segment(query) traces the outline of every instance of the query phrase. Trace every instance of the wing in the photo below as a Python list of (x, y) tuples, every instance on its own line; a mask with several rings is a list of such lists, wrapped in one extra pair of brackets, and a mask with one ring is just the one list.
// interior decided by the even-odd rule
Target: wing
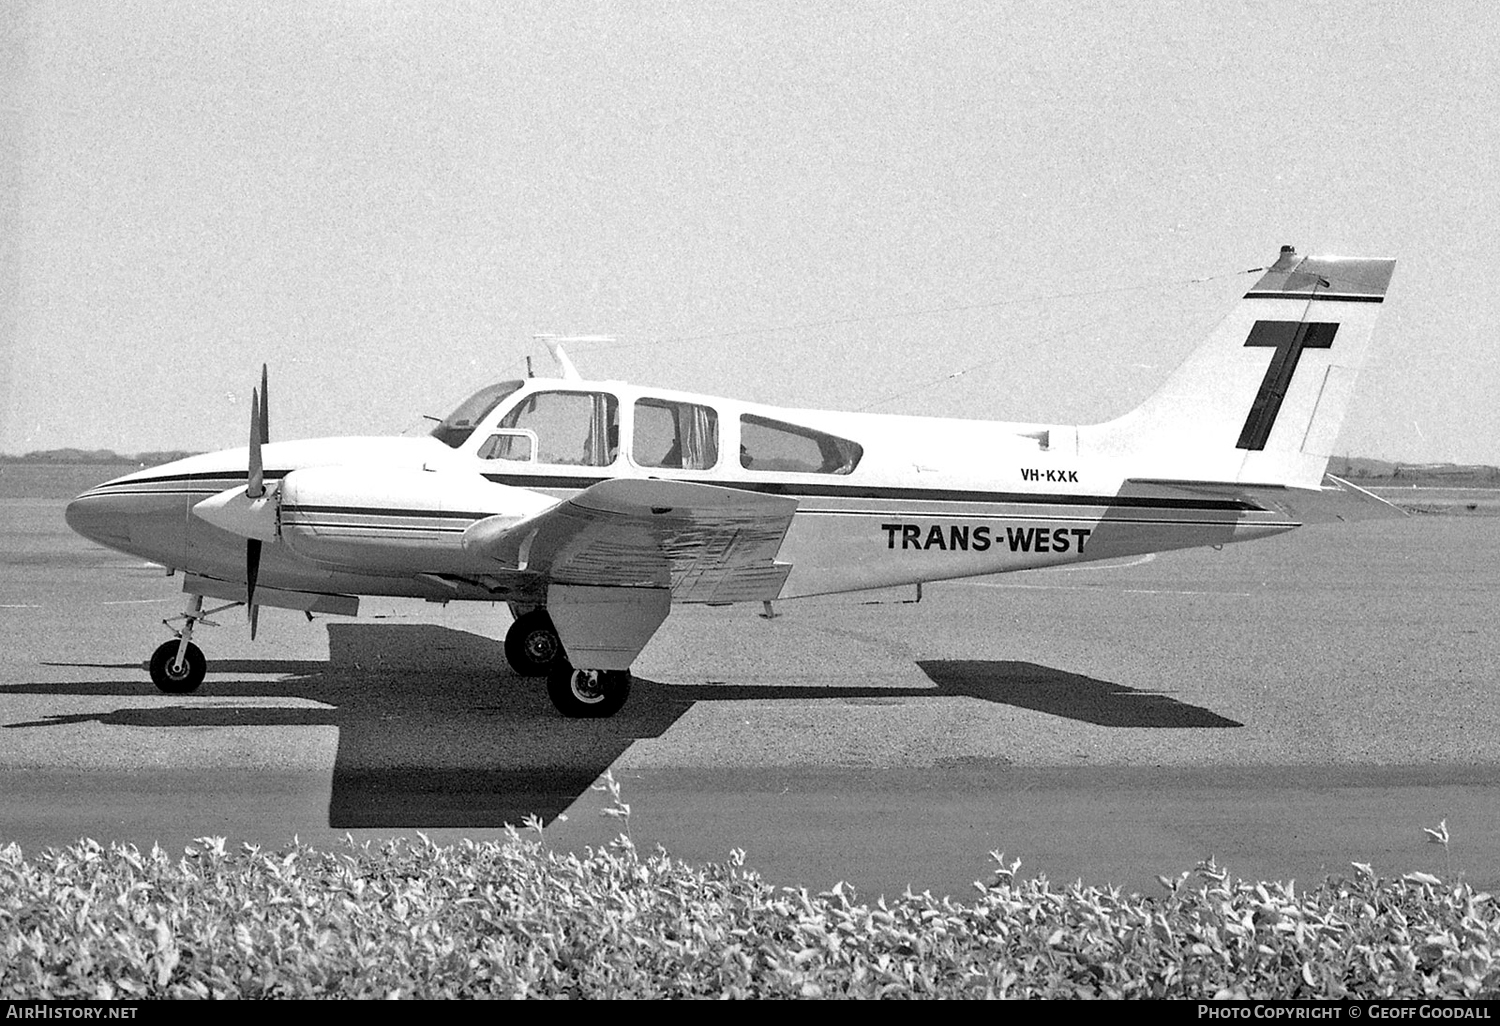
[(770, 599), (778, 596), (791, 565), (774, 561), (798, 503), (793, 499), (742, 490), (679, 481), (619, 479), (601, 482), (567, 500), (518, 522), (505, 516), (478, 521), (463, 533), (463, 548), (494, 560), (507, 568), (538, 573), (558, 584), (622, 587), (669, 588), (676, 602), (721, 603)]

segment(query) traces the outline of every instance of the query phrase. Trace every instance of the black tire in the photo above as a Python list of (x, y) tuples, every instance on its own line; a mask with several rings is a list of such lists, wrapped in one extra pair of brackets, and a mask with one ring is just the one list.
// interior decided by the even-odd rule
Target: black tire
[(632, 674), (627, 670), (581, 670), (566, 666), (548, 676), (548, 693), (553, 704), (564, 716), (572, 718), (608, 718), (621, 709), (629, 696)]
[(566, 654), (546, 609), (536, 609), (517, 618), (508, 630), (504, 643), (506, 659), (517, 674), (524, 677), (547, 677), (555, 670), (560, 670), (568, 665)]
[(206, 660), (199, 648), (190, 642), (186, 647), (184, 663), (180, 670), (174, 671), (173, 665), (176, 660), (180, 641), (172, 640), (161, 645), (152, 655), (149, 666), (152, 681), (161, 692), (169, 694), (187, 694), (196, 690), (203, 682), (206, 672)]

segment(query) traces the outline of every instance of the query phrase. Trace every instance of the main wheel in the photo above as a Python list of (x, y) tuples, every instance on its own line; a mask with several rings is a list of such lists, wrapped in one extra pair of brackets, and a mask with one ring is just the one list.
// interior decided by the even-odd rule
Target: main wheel
[(555, 707), (565, 716), (575, 718), (605, 718), (613, 715), (624, 705), (629, 695), (631, 676), (628, 670), (581, 670), (566, 666), (553, 672), (548, 678), (548, 693)]
[(568, 665), (563, 647), (550, 618), (545, 609), (536, 609), (517, 618), (508, 631), (504, 643), (505, 655), (513, 670), (522, 677), (544, 677)]
[(186, 694), (195, 691), (203, 682), (206, 672), (206, 660), (201, 651), (195, 644), (189, 643), (186, 647), (185, 657), (180, 667), (175, 667), (180, 641), (172, 640), (161, 645), (152, 655), (149, 666), (151, 679), (159, 690), (168, 694)]

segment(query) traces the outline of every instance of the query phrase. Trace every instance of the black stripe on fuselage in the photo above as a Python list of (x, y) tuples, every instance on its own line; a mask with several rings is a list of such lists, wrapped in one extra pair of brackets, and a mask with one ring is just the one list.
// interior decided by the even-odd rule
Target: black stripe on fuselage
[(1095, 523), (1221, 525), (1228, 521), (1221, 519), (1166, 519), (1147, 516), (1112, 516), (1027, 512), (1000, 513), (925, 509), (847, 510), (820, 508), (800, 508), (796, 510), (796, 516), (872, 517), (916, 519), (925, 518), (939, 518), (981, 521), (1008, 521), (1035, 522), (1039, 520), (1063, 523)]
[[(1134, 496), (1094, 496), (1057, 493), (995, 492), (972, 490), (808, 484), (800, 483), (728, 481), (707, 479), (690, 479), (685, 482), (799, 498), (821, 497), (832, 498), (962, 502), (1021, 505), (1046, 505), (1235, 511), (1261, 511), (1261, 507), (1242, 500), (1173, 498)], [(611, 478), (551, 478), (511, 474), (484, 474), (486, 478), (497, 483), (527, 488), (585, 488)]]
[[(1143, 516), (1139, 517), (1066, 516), (1044, 513), (1016, 514), (980, 514), (969, 512), (924, 510), (912, 511), (866, 511), (798, 510), (796, 516), (851, 516), (916, 519), (921, 518), (950, 520), (1073, 523), (1162, 526), (1202, 526), (1221, 527), (1232, 522), (1222, 519), (1169, 519)], [(461, 535), (465, 528), (382, 523), (366, 521), (312, 521), (296, 520), (284, 522), (283, 527), (293, 529), (309, 528), (360, 531), (410, 532)], [(371, 512), (350, 507), (336, 511), (342, 513)], [(401, 515), (387, 510), (377, 510), (378, 515), (390, 517)], [(1277, 523), (1265, 526), (1300, 526), (1297, 522)]]
[[(221, 479), (235, 481), (244, 481), (248, 479), (248, 471), (225, 470), (221, 471), (170, 474), (138, 479), (121, 483), (125, 485), (133, 484), (162, 483), (180, 481), (193, 481)], [(290, 469), (267, 469), (262, 473), (265, 480), (280, 480), (293, 471)]]
[[(119, 482), (107, 482), (85, 492), (78, 497), (145, 495), (212, 495), (222, 491), (224, 487), (204, 489), (150, 489), (142, 486), (157, 486), (180, 482), (229, 482), (225, 487), (231, 487), (248, 480), (248, 472), (221, 471), (187, 474), (164, 475)], [(279, 480), (290, 474), (291, 470), (268, 470), (263, 473), (266, 480)]]
[[(728, 481), (713, 479), (674, 479), (693, 483), (796, 498), (829, 498), (959, 502), (1020, 505), (1042, 505), (1241, 512), (1262, 512), (1262, 507), (1243, 500), (1122, 496), (1080, 495), (1059, 493), (997, 492), (975, 490), (773, 482)], [(614, 477), (610, 476), (586, 477), (488, 473), (481, 475), (491, 482), (529, 489), (581, 490)], [(286, 506), (287, 511), (341, 512), (479, 519), (495, 514), (488, 512), (385, 510), (376, 507), (314, 506)], [(247, 475), (228, 472), (177, 475), (138, 480), (129, 484), (154, 484), (168, 481), (214, 479), (244, 480)], [(279, 479), (291, 472), (287, 470), (265, 471), (266, 479)]]
[[(1226, 520), (1168, 519), (1140, 516), (1115, 517), (1060, 514), (1048, 512), (1008, 513), (982, 513), (970, 511), (922, 509), (848, 510), (806, 508), (795, 511), (797, 516), (806, 516), (935, 518), (1034, 522), (1040, 520), (1063, 522), (1095, 523), (1105, 520), (1111, 523), (1193, 525), (1223, 525)], [(461, 533), (463, 528), (431, 526), (426, 527), (370, 522), (304, 520), (299, 517), (287, 517), (283, 525), (289, 527), (344, 528), (398, 530), (421, 530), (436, 533)], [(318, 513), (339, 515), (423, 519), (432, 518), (438, 515), (426, 511), (363, 507), (322, 506), (316, 508)], [(441, 515), (473, 522), (494, 514), (449, 512)], [(285, 512), (307, 514), (311, 507), (296, 507)]]
[(1321, 302), (1364, 302), (1383, 303), (1383, 295), (1360, 294), (1314, 293), (1272, 291), (1252, 291), (1244, 295), (1244, 299), (1264, 299), (1315, 300)]
[(97, 488), (76, 497), (82, 499), (101, 497), (148, 496), (208, 496), (219, 494), (214, 490), (196, 489), (154, 489), (126, 487)]

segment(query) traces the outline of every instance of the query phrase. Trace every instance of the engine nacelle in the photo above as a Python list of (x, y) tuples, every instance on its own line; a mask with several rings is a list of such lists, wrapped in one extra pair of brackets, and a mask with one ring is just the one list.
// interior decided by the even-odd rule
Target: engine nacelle
[(494, 568), (494, 561), (462, 549), (463, 530), (476, 521), (495, 516), (512, 516), (518, 520), (555, 504), (557, 500), (537, 492), (491, 482), (477, 474), (370, 466), (348, 467), (330, 466), (298, 469), (286, 475), (279, 489), (281, 539), (296, 555), (323, 568), (369, 574), (400, 575), (419, 573), (480, 573)]

